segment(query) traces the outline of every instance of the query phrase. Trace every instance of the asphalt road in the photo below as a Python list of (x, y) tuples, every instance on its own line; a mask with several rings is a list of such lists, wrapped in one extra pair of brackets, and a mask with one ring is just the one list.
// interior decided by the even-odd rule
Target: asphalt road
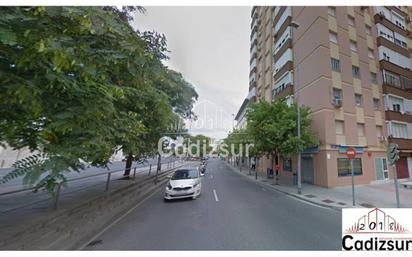
[(202, 195), (196, 200), (181, 200), (169, 202), (163, 202), (163, 189), (154, 194), (126, 216), (108, 229), (94, 240), (93, 244), (86, 247), (85, 250), (336, 250), (340, 249), (341, 233), (341, 212), (316, 206), (295, 199), (256, 183), (228, 168), (223, 161), (213, 159), (208, 162), (207, 172), (202, 182)]

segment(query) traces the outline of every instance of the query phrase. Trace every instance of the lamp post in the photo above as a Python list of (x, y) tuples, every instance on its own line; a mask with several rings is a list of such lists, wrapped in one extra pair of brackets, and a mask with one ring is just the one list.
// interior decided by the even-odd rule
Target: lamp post
[[(300, 92), (299, 77), (300, 64), (298, 60), (296, 60), (297, 63), (295, 72), (296, 82), (294, 83), (295, 89), (296, 87), (295, 94), (296, 103), (297, 109), (297, 136), (300, 141), (301, 137), (301, 127), (300, 106), (299, 100), (300, 96)], [(298, 151), (297, 168), (297, 180), (298, 194), (301, 194), (302, 189), (301, 180), (301, 153), (302, 152)], [(288, 25), (291, 27), (291, 34), (292, 46), (294, 46), (293, 41), (293, 30), (299, 28), (299, 23), (295, 21), (290, 21), (292, 22)], [(295, 54), (293, 54), (294, 56), (295, 58)]]

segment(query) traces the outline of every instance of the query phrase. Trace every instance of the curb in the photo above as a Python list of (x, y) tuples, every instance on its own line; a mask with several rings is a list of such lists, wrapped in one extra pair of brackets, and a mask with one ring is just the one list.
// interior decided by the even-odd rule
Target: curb
[(313, 201), (304, 197), (288, 192), (278, 188), (274, 185), (264, 183), (258, 180), (252, 179), (250, 179), (248, 175), (241, 172), (230, 165), (226, 162), (224, 160), (224, 162), (228, 167), (232, 169), (232, 171), (236, 171), (236, 173), (248, 178), (249, 179), (254, 182), (261, 185), (268, 186), (272, 189), (284, 194), (303, 201), (326, 208), (331, 209), (337, 211), (341, 211), (343, 207), (339, 207), (331, 205), (320, 203), (316, 201)]
[[(54, 213), (49, 213), (47, 220), (38, 219), (35, 224), (29, 224), (25, 230), (19, 230), (0, 241), (0, 249), (13, 249), (15, 250), (28, 248), (32, 250), (37, 250), (38, 248), (50, 250), (62, 249), (67, 250), (73, 250), (78, 249), (79, 245), (83, 245), (85, 241), (87, 241), (104, 228), (104, 226), (125, 213), (131, 207), (138, 205), (145, 201), (148, 196), (155, 192), (160, 191), (167, 181), (166, 177), (175, 170), (185, 165), (187, 163), (179, 163), (174, 167), (165, 169), (158, 173), (158, 184), (152, 184), (156, 178), (155, 174), (143, 179), (121, 187), (110, 190), (110, 195), (105, 192), (88, 200), (66, 209), (62, 209)], [(71, 226), (69, 225), (65, 227), (59, 226), (52, 222), (60, 219), (65, 221), (71, 217), (83, 211), (80, 210), (85, 210), (80, 219), (85, 218), (84, 224), (92, 226), (89, 231), (78, 233), (80, 229), (76, 224)], [(15, 244), (17, 240), (27, 240), (31, 238), (35, 238), (37, 232), (41, 233), (46, 226), (55, 229), (56, 226), (60, 230), (62, 237), (58, 236), (49, 242), (42, 239), (43, 236), (38, 236), (35, 242), (31, 241)], [(110, 216), (105, 216), (98, 214), (100, 210), (91, 208), (98, 208), (99, 203), (108, 203), (112, 209)], [(127, 202), (122, 200), (124, 196), (131, 194), (136, 196), (136, 201)], [(48, 236), (59, 231), (51, 230), (44, 236)], [(28, 229), (34, 232), (29, 235), (25, 235)], [(66, 247), (60, 244), (65, 240)], [(119, 207), (119, 212), (112, 211)], [(96, 221), (103, 224), (92, 223)], [(97, 213), (95, 217), (93, 213)]]

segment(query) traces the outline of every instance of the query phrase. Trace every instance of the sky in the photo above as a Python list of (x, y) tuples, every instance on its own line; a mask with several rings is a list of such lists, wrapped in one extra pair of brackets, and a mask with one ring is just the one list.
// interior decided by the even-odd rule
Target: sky
[(165, 63), (170, 68), (182, 73), (185, 79), (191, 83), (199, 94), (199, 98), (194, 108), (198, 118), (196, 122), (188, 122), (186, 126), (191, 134), (203, 134), (216, 139), (224, 138), (228, 131), (232, 129), (234, 116), (248, 93), (249, 76), (250, 18), (251, 7), (157, 7), (146, 7), (146, 14), (139, 13), (135, 15), (133, 26), (141, 31), (154, 30), (165, 35), (167, 39), (170, 60)]

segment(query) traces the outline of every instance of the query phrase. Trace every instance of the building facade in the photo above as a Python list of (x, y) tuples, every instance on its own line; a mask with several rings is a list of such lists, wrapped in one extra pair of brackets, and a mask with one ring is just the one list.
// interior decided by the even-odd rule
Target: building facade
[[(398, 163), (398, 178), (412, 178), (412, 97), (411, 21), (412, 9), (408, 7), (344, 7), (254, 6), (251, 12), (251, 38), (250, 82), (249, 91), (255, 93), (255, 101), (263, 100), (272, 101), (285, 96), (291, 102), (298, 91), (301, 105), (309, 106), (312, 110), (311, 119), (311, 129), (319, 141), (319, 146), (306, 149), (302, 155), (302, 178), (305, 182), (327, 187), (346, 185), (351, 183), (349, 162), (345, 154), (348, 146), (356, 148), (357, 156), (354, 162), (355, 180), (358, 185), (392, 178), (392, 170), (386, 158), (387, 143), (394, 142), (399, 144), (402, 158)], [(280, 177), (291, 178), (296, 171), (296, 157), (285, 157), (281, 161)], [(271, 161), (262, 156), (258, 164), (259, 171), (264, 172), (270, 167)]]

